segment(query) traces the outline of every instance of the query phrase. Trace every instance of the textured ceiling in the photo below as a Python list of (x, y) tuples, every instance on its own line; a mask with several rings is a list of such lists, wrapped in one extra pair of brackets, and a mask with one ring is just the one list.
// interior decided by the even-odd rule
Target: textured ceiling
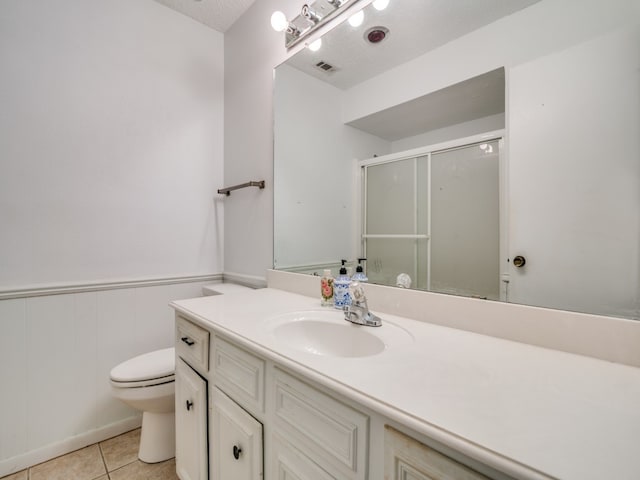
[(223, 33), (256, 1), (254, 0), (154, 0), (168, 7), (216, 30)]

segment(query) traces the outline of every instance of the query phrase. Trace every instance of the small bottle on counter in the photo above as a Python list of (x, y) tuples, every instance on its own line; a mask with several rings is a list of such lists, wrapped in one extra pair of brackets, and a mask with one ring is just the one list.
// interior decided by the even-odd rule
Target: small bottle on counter
[(363, 267), (361, 263), (362, 261), (366, 261), (366, 258), (359, 258), (358, 260), (358, 264), (356, 268), (356, 273), (352, 276), (352, 281), (357, 281), (361, 283), (368, 282), (368, 278), (364, 272)]
[(335, 279), (334, 286), (334, 308), (343, 309), (351, 304), (351, 297), (349, 291), (351, 280), (347, 274), (347, 270), (345, 266), (346, 260), (341, 260), (342, 264), (339, 273), (341, 274)]
[(324, 269), (323, 275), (320, 282), (321, 286), (321, 306), (334, 306), (334, 279), (331, 274), (331, 269)]

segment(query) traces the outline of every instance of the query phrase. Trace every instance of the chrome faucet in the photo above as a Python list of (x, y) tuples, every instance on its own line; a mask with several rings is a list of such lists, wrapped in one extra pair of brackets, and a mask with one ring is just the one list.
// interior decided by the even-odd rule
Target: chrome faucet
[(344, 309), (344, 319), (355, 324), (367, 326), (382, 326), (382, 319), (369, 311), (365, 294), (364, 293), (364, 289), (359, 282), (355, 281), (350, 285), (350, 290), (352, 301), (351, 305), (345, 306)]

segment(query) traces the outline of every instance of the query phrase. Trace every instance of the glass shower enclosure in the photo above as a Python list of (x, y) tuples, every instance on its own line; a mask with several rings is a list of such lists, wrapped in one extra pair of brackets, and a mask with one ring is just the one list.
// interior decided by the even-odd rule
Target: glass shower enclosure
[(367, 272), (370, 282), (396, 286), (398, 275), (407, 274), (411, 279), (411, 287), (423, 290), (492, 299), (500, 299), (500, 249), (501, 235), (499, 137), (489, 140), (432, 151), (426, 149), (367, 160), (360, 163), (362, 178), (362, 222), (361, 245), (363, 254), (367, 259)]

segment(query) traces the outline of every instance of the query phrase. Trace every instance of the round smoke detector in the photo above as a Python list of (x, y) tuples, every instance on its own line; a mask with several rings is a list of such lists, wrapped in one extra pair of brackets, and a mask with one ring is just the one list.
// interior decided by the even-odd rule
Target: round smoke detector
[(383, 41), (389, 34), (389, 29), (385, 27), (381, 26), (372, 27), (365, 32), (364, 37), (366, 41), (372, 44), (377, 44)]

